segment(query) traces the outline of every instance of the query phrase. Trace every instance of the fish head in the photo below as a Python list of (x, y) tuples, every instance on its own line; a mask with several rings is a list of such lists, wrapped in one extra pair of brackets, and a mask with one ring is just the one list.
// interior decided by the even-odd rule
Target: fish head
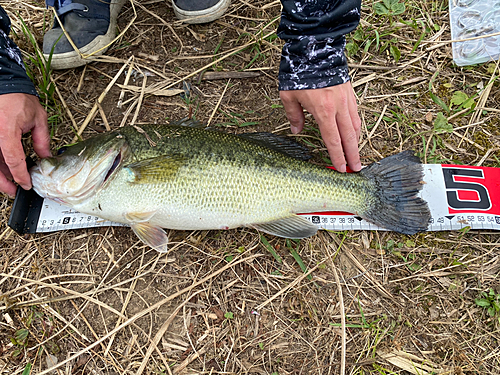
[(130, 152), (126, 139), (115, 133), (109, 133), (90, 138), (85, 141), (60, 148), (57, 156), (41, 159), (30, 171), (34, 190), (42, 197), (50, 199), (67, 206), (75, 206), (84, 202), (93, 196), (101, 189), (111, 182), (116, 174), (121, 168)]

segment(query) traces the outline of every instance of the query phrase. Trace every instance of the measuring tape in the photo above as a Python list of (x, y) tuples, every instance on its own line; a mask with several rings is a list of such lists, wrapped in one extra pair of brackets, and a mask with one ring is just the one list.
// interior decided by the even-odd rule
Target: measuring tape
[[(423, 188), (419, 195), (428, 203), (431, 213), (428, 231), (440, 231), (459, 230), (466, 227), (483, 230), (500, 230), (500, 168), (478, 167), (450, 165), (424, 164), (424, 183)], [(96, 216), (84, 214), (49, 200), (45, 200), (36, 194), (33, 190), (27, 191), (19, 189), (16, 197), (8, 225), (18, 233), (38, 233), (72, 229), (111, 226), (127, 226), (123, 224), (104, 220)], [(341, 212), (302, 213), (301, 215), (320, 228), (334, 231), (351, 230), (385, 230), (352, 214)]]
[[(468, 227), (472, 229), (489, 230), (500, 230), (500, 168), (478, 167), (451, 165), (424, 164), (424, 184), (419, 196), (427, 201), (431, 213), (431, 217), (427, 231), (443, 231), (458, 230)], [(304, 217), (321, 228), (329, 230), (385, 230), (354, 215), (340, 212), (324, 213), (305, 214)]]

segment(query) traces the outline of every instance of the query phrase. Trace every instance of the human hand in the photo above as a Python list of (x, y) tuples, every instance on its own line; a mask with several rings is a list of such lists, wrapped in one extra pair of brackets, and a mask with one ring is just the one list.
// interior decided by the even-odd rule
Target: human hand
[(305, 118), (303, 108), (312, 114), (317, 122), (324, 142), (328, 150), (333, 166), (340, 172), (346, 172), (346, 162), (353, 171), (361, 171), (361, 165), (358, 146), (361, 126), (361, 121), (358, 114), (356, 100), (352, 86), (350, 81), (343, 84), (317, 89), (280, 91), (280, 96), (293, 133), (297, 134), (303, 129)]
[(0, 191), (14, 198), (16, 191), (16, 186), (12, 180), (18, 183), (23, 189), (27, 190), (31, 189), (31, 179), (27, 169), (24, 152), (21, 141), (22, 134), (32, 131), (33, 146), (36, 153), (42, 158), (51, 156), (49, 146), (50, 140), (47, 122), (47, 114), (36, 96), (22, 93), (10, 93), (0, 95)]

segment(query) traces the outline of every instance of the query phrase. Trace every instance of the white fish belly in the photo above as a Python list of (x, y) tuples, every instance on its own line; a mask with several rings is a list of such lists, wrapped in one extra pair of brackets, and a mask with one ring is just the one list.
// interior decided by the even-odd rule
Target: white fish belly
[(229, 213), (202, 211), (192, 208), (179, 208), (175, 209), (168, 209), (162, 208), (153, 216), (149, 222), (154, 225), (170, 229), (189, 230), (227, 229), (235, 228), (256, 222), (267, 221), (264, 213), (261, 218), (254, 215), (246, 215), (235, 213)]
[(349, 192), (332, 190), (332, 185), (312, 184), (308, 181), (279, 177), (271, 173), (241, 173), (241, 169), (221, 168), (205, 168), (203, 173), (194, 174), (190, 171), (180, 171), (178, 177), (170, 183), (159, 182), (146, 184), (134, 184), (129, 182), (130, 175), (125, 172), (119, 174), (109, 187), (101, 191), (84, 207), (76, 207), (82, 212), (91, 213), (106, 219), (131, 224), (126, 218), (132, 214), (151, 213), (147, 220), (151, 224), (170, 229), (191, 230), (227, 229), (277, 220), (295, 213), (332, 210), (349, 210), (352, 206)]

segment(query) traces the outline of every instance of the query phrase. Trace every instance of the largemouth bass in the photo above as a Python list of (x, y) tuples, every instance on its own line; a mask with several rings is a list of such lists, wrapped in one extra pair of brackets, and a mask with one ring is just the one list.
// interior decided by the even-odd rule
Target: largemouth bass
[(430, 216), (426, 201), (416, 196), (422, 186), (423, 169), (419, 159), (409, 151), (388, 157), (370, 165), (358, 173), (344, 174), (306, 162), (302, 147), (290, 140), (267, 133), (250, 133), (241, 136), (181, 125), (143, 125), (123, 128), (95, 136), (84, 141), (61, 149), (60, 155), (40, 160), (31, 172), (34, 189), (38, 194), (84, 213), (117, 222), (128, 224), (143, 242), (162, 253), (167, 250), (168, 238), (163, 228), (186, 230), (228, 229), (246, 226), (274, 235), (289, 238), (304, 238), (314, 235), (318, 228), (297, 213), (328, 211), (345, 211), (354, 213), (375, 224), (390, 230), (410, 234), (426, 230)]

